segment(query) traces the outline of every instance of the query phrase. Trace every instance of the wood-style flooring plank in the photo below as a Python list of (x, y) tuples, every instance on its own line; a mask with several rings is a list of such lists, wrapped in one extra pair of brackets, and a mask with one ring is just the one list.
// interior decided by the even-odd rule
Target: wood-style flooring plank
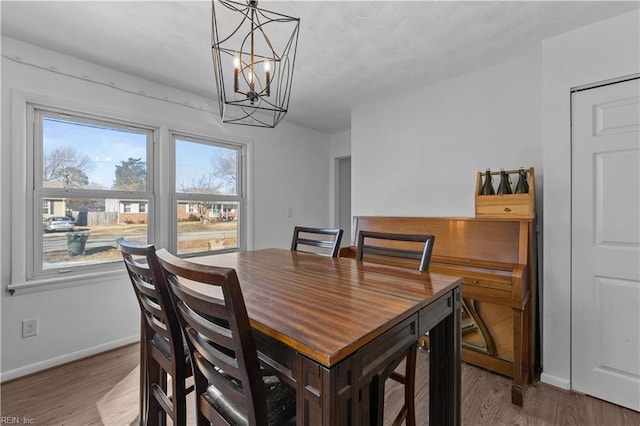
[(32, 419), (34, 425), (129, 425), (138, 423), (139, 344), (131, 345), (11, 381), (1, 385), (1, 417), (19, 417), (22, 425), (27, 423), (21, 419)]
[[(102, 425), (133, 425), (138, 423), (138, 344), (131, 345), (5, 383), (0, 385), (1, 417), (18, 417), (23, 425), (26, 419), (31, 419), (33, 425), (67, 425), (71, 426)], [(617, 406), (588, 396), (542, 384), (526, 387), (524, 407), (520, 408), (510, 403), (510, 379), (463, 363), (462, 374), (462, 424), (466, 426), (484, 425), (555, 426), (575, 425), (584, 426), (640, 426), (640, 413)], [(419, 350), (417, 360), (416, 406), (418, 425), (425, 425), (428, 409), (428, 351)], [(403, 389), (398, 383), (388, 380), (385, 399), (385, 425), (389, 424), (402, 405)], [(189, 412), (189, 424), (193, 424), (193, 413)], [(194, 404), (194, 398), (189, 398), (187, 403)]]

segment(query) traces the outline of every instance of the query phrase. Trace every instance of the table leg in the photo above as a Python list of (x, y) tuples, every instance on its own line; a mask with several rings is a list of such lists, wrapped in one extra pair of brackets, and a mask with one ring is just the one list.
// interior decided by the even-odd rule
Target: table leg
[(140, 343), (140, 352), (139, 377), (140, 381), (139, 386), (140, 386), (139, 395), (139, 424), (143, 425), (147, 424), (147, 419), (146, 412), (148, 396), (146, 392), (147, 386), (146, 350), (145, 321), (144, 317), (141, 316)]
[(452, 305), (452, 312), (433, 328), (429, 331), (430, 343), (430, 389), (429, 424), (446, 426), (459, 426), (461, 422), (461, 301), (461, 291), (459, 287), (453, 290)]

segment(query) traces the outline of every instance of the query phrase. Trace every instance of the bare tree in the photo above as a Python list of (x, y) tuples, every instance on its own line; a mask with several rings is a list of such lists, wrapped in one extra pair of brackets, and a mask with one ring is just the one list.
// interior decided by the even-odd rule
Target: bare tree
[[(213, 194), (219, 193), (220, 187), (212, 173), (208, 175), (201, 175), (193, 178), (188, 182), (181, 182), (179, 186), (179, 191), (186, 193)], [(194, 207), (201, 223), (205, 223), (207, 220), (207, 215), (213, 206), (213, 202), (203, 201), (194, 201), (192, 204)]]
[[(225, 150), (223, 153), (210, 157), (211, 172), (194, 177), (189, 180), (180, 182), (178, 190), (185, 193), (213, 194), (237, 194), (237, 154), (235, 150)], [(213, 209), (213, 202), (195, 201), (192, 204), (202, 223), (207, 221), (209, 212)]]
[(237, 194), (237, 152), (229, 150), (222, 154), (211, 158), (210, 162), (213, 170), (213, 175), (217, 180), (224, 192), (228, 194)]
[(93, 165), (89, 157), (78, 152), (72, 148), (58, 148), (45, 152), (43, 159), (43, 181), (52, 181), (61, 182), (65, 188), (86, 186), (89, 182), (86, 172), (92, 169)]

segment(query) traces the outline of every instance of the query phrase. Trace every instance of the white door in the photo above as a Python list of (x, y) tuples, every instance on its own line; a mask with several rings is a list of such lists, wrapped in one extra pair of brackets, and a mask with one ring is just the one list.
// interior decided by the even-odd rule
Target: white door
[(635, 79), (573, 93), (572, 170), (572, 387), (576, 390), (640, 412), (640, 83)]

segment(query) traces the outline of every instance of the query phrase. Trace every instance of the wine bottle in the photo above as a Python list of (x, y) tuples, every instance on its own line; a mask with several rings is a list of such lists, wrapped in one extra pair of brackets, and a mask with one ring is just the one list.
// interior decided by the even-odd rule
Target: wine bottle
[(495, 195), (490, 169), (486, 169), (485, 174), (484, 184), (482, 185), (481, 190), (479, 195)]
[(498, 195), (505, 194), (512, 194), (512, 191), (509, 179), (509, 177), (504, 170), (505, 169), (501, 169), (500, 172), (500, 183), (497, 192)]
[(527, 175), (525, 170), (521, 167), (519, 170), (518, 175), (519, 173), (519, 179), (516, 186), (515, 191), (516, 194), (524, 193), (528, 193), (529, 191), (529, 186), (527, 180)]

